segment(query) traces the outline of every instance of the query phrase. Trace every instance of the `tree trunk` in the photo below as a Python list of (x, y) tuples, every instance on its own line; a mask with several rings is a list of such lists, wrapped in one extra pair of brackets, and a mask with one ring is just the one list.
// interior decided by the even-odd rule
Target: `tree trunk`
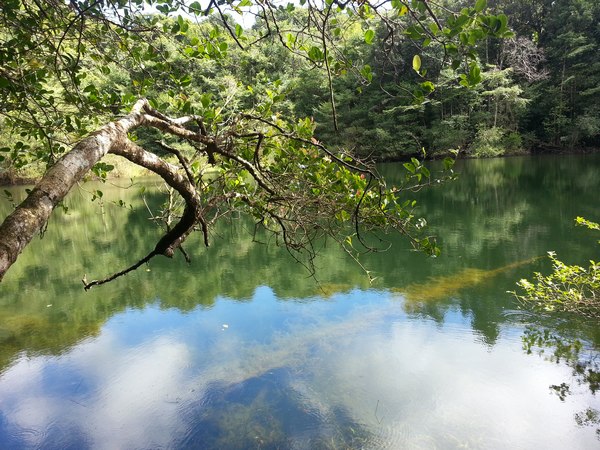
[(146, 258), (159, 254), (170, 256), (179, 245), (189, 234), (197, 223), (201, 223), (206, 236), (206, 231), (201, 215), (200, 203), (193, 183), (178, 173), (179, 168), (168, 163), (131, 142), (127, 136), (128, 132), (142, 125), (147, 125), (166, 131), (193, 137), (198, 143), (206, 139), (180, 126), (194, 118), (187, 117), (172, 120), (151, 109), (147, 101), (143, 99), (135, 104), (130, 114), (114, 122), (109, 123), (81, 141), (50, 168), (28, 196), (4, 221), (0, 227), (0, 281), (19, 255), (36, 234), (44, 228), (54, 208), (59, 204), (74, 185), (84, 177), (100, 159), (110, 152), (120, 155), (159, 174), (166, 182), (177, 190), (186, 202), (186, 208), (180, 222), (159, 241), (154, 249)]
[(80, 142), (51, 167), (28, 196), (4, 221), (0, 227), (0, 280), (26, 246), (32, 239), (46, 224), (53, 210), (76, 183), (82, 179), (101, 158), (107, 154), (121, 133), (118, 122), (109, 124)]

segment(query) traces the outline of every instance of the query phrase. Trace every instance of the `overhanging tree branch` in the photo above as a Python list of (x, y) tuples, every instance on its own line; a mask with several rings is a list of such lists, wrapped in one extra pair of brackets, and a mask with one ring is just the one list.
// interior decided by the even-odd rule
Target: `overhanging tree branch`
[[(48, 148), (37, 159), (50, 158), (63, 136), (84, 134), (89, 127), (79, 119), (84, 114), (97, 114), (89, 122), (114, 114), (131, 101), (132, 92), (148, 92), (147, 81), (166, 72), (167, 107), (191, 114), (173, 119), (152, 108), (147, 100), (139, 100), (128, 114), (103, 126), (80, 141), (49, 169), (28, 197), (0, 226), (0, 280), (35, 234), (44, 229), (52, 211), (75, 184), (108, 153), (118, 154), (160, 175), (183, 198), (184, 206), (166, 216), (179, 219), (144, 258), (109, 278), (85, 284), (87, 288), (122, 276), (159, 254), (171, 257), (193, 230), (201, 229), (208, 246), (208, 226), (231, 212), (247, 212), (297, 256), (304, 252), (312, 262), (317, 240), (327, 235), (342, 244), (354, 235), (366, 247), (362, 234), (373, 230), (394, 231), (409, 235), (413, 244), (433, 253), (434, 245), (412, 236), (417, 227), (412, 209), (396, 189), (388, 189), (371, 165), (340, 149), (333, 151), (314, 138), (314, 120), (282, 120), (274, 106), (280, 96), (267, 92), (270, 100), (258, 102), (248, 115), (226, 110), (227, 103), (215, 107), (208, 91), (201, 99), (186, 90), (192, 82), (191, 69), (176, 69), (161, 50), (158, 35), (190, 58), (221, 58), (227, 50), (227, 42), (220, 42), (218, 29), (205, 38), (188, 35), (188, 20), (179, 15), (176, 22), (167, 16), (181, 6), (180, 0), (159, 1), (160, 15), (145, 15), (141, 4), (111, 1), (96, 2), (24, 0), (7, 4), (0, 21), (7, 30), (0, 42), (4, 64), (0, 71), (0, 112), (23, 135), (38, 143), (45, 137)], [(327, 70), (330, 98), (335, 121), (334, 76), (339, 67), (358, 70), (334, 40), (350, 23), (371, 26), (376, 16), (390, 28), (398, 26), (404, 13), (414, 22), (409, 38), (417, 41), (457, 36), (476, 28), (475, 40), (491, 35), (500, 37), (507, 32), (505, 18), (489, 16), (480, 18), (481, 1), (473, 8), (465, 8), (448, 23), (435, 17), (440, 5), (402, 2), (391, 3), (389, 19), (383, 3), (369, 6), (369, 2), (308, 2), (301, 22), (287, 21), (275, 1), (259, 2), (257, 14), (267, 31), (257, 33), (278, 40), (284, 48)], [(171, 164), (129, 139), (129, 135), (139, 127), (148, 127), (193, 145), (193, 156), (176, 151), (179, 165)], [(105, 65), (119, 62), (142, 75), (130, 77), (133, 87), (107, 89), (89, 80), (99, 75), (103, 83), (112, 69)], [(203, 176), (201, 152), (206, 154), (212, 174)], [(216, 5), (223, 19), (227, 7), (210, 0), (205, 15)], [(26, 145), (19, 141), (12, 150), (17, 159)], [(464, 78), (468, 85), (477, 83), (477, 70)], [(232, 39), (241, 47), (226, 19), (222, 21)], [(204, 118), (192, 114), (201, 102)], [(23, 113), (29, 106), (32, 120), (23, 120)], [(56, 93), (47, 88), (52, 82), (58, 86)], [(342, 12), (343, 8), (352, 8), (353, 14)], [(92, 71), (93, 77), (87, 77), (88, 64)]]
[(176, 167), (131, 142), (128, 138), (128, 133), (141, 126), (152, 126), (177, 135), (193, 136), (195, 141), (210, 142), (208, 138), (184, 129), (181, 125), (194, 119), (190, 117), (171, 119), (154, 111), (144, 98), (136, 103), (129, 114), (114, 122), (109, 123), (81, 141), (52, 166), (29, 195), (5, 220), (0, 227), (0, 280), (35, 234), (44, 228), (53, 210), (64, 198), (74, 184), (81, 180), (86, 173), (109, 152), (120, 155), (139, 165), (147, 168), (158, 174), (183, 197), (186, 203), (186, 208), (180, 222), (164, 235), (148, 258), (160, 253), (169, 257), (199, 222), (202, 226), (207, 245), (207, 229), (201, 214), (201, 207), (196, 190), (192, 182), (181, 175)]

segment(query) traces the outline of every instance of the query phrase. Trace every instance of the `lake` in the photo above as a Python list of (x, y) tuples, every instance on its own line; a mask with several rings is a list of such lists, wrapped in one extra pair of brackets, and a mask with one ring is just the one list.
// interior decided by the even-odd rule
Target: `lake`
[[(104, 184), (88, 183), (74, 190), (65, 202), (67, 212), (57, 208), (42, 239), (35, 238), (0, 285), (0, 449), (94, 449), (306, 449), (389, 448), (584, 449), (600, 447), (592, 411), (600, 409), (594, 386), (576, 372), (578, 362), (594, 362), (600, 355), (600, 330), (593, 324), (572, 317), (535, 314), (521, 307), (510, 293), (518, 279), (551, 268), (544, 254), (553, 249), (563, 261), (584, 265), (598, 256), (598, 235), (573, 225), (576, 215), (599, 221), (600, 155), (526, 157), (457, 162), (458, 181), (410, 196), (417, 199), (443, 251), (437, 259), (413, 252), (402, 238), (393, 238), (393, 249), (361, 259), (377, 278), (370, 286), (364, 272), (333, 244), (323, 248), (315, 280), (282, 249), (253, 242), (247, 222), (240, 218), (217, 229), (207, 250), (196, 235), (185, 244), (193, 262), (189, 266), (179, 254), (172, 260), (158, 258), (125, 277), (85, 292), (80, 279), (101, 278), (136, 261), (153, 248), (161, 231), (149, 221), (146, 205), (156, 211), (164, 197), (159, 181), (143, 179), (132, 186), (125, 180)], [(534, 338), (544, 332), (567, 342), (583, 342), (577, 360), (554, 356), (554, 347)], [(401, 164), (381, 165), (381, 171), (391, 182), (403, 172)], [(0, 218), (11, 210), (10, 201), (0, 200)], [(90, 201), (96, 188), (104, 192), (103, 198)], [(10, 188), (15, 197), (23, 198), (23, 189)], [(526, 342), (536, 342), (529, 353), (523, 348)]]

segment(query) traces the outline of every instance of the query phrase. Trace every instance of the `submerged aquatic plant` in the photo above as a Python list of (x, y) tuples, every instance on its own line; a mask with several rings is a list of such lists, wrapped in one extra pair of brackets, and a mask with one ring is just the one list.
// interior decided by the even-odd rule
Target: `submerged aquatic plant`
[(474, 286), (485, 282), (507, 271), (523, 265), (528, 264), (538, 259), (538, 257), (512, 263), (495, 269), (487, 270), (475, 268), (466, 268), (461, 271), (451, 275), (440, 276), (428, 278), (425, 283), (414, 283), (400, 289), (408, 301), (425, 302), (443, 299), (455, 294), (465, 288)]

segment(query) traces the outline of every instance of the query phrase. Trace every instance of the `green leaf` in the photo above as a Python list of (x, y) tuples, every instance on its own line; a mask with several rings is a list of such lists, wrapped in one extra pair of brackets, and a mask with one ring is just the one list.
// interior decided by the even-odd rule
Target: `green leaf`
[(480, 73), (480, 69), (478, 65), (474, 63), (472, 63), (470, 68), (469, 75), (469, 84), (473, 86), (479, 83), (482, 79)]
[(445, 157), (447, 158), (444, 158), (443, 162), (445, 170), (451, 170), (455, 163), (455, 161), (454, 159), (450, 157)]
[(309, 58), (314, 61), (320, 61), (324, 59), (324, 55), (322, 51), (319, 47), (314, 46), (309, 49), (308, 54)]
[(414, 25), (412, 25), (406, 29), (404, 33), (412, 39), (417, 40), (424, 38), (426, 35), (422, 27)]
[(484, 10), (487, 6), (487, 0), (477, 0), (476, 4), (475, 5), (475, 10), (478, 12), (480, 12)]
[(501, 14), (497, 16), (497, 18), (499, 22), (499, 27), (497, 31), (498, 33), (502, 33), (506, 31), (507, 29), (508, 19), (506, 15), (502, 14)]
[(179, 84), (180, 82), (181, 86), (186, 86), (190, 85), (192, 81), (192, 77), (188, 74), (185, 74), (184, 76), (179, 79)]
[(201, 4), (197, 1), (196, 1), (191, 4), (188, 6), (190, 12), (196, 15), (198, 15), (202, 13), (202, 8)]
[(296, 37), (293, 34), (289, 33), (286, 35), (286, 39), (287, 45), (289, 48), (293, 48), (296, 41)]
[(412, 63), (413, 70), (418, 73), (421, 67), (421, 59), (419, 55), (414, 55)]
[(207, 109), (211, 102), (211, 94), (207, 93), (206, 93), (201, 96), (201, 102), (203, 107)]
[(370, 45), (371, 45), (373, 41), (375, 36), (375, 32), (371, 29), (369, 29), (365, 32), (364, 37), (364, 39), (367, 44)]
[(372, 81), (373, 76), (371, 67), (369, 65), (365, 65), (361, 71), (361, 75), (370, 82)]
[(421, 87), (424, 92), (428, 94), (432, 93), (435, 89), (435, 85), (430, 81), (426, 81), (422, 83), (421, 82)]

